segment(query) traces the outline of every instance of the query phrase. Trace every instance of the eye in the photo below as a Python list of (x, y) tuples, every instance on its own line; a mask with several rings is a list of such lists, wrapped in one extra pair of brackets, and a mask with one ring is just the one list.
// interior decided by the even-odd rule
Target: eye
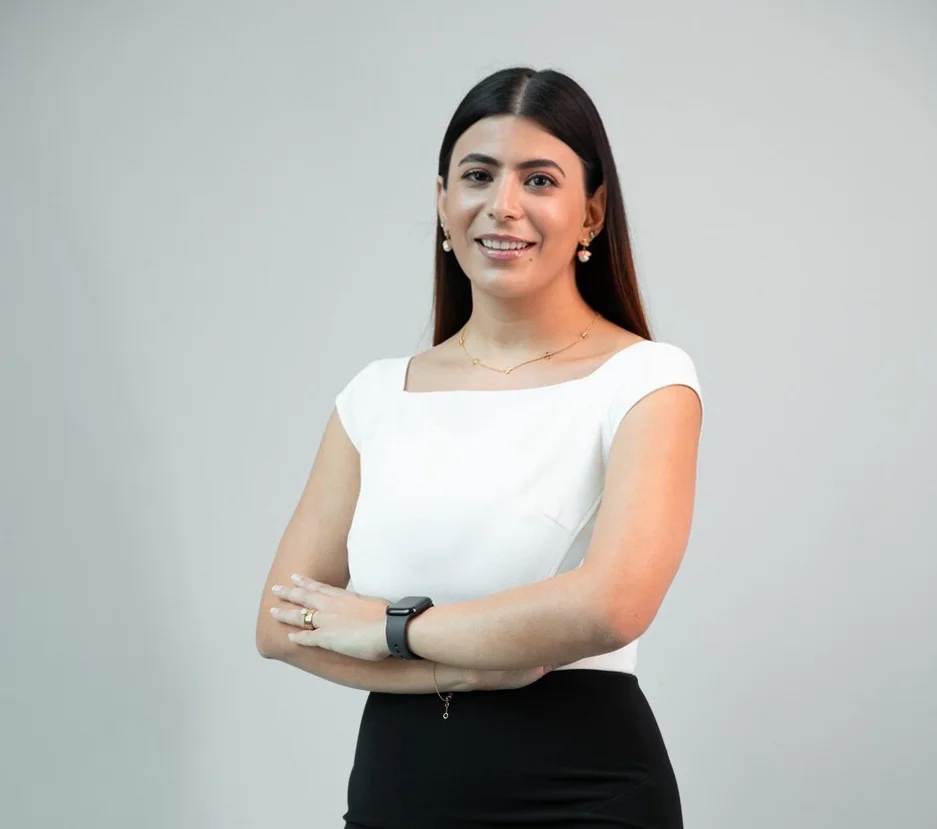
[[(536, 179), (540, 179), (545, 181), (548, 185), (535, 186), (535, 189), (544, 189), (557, 186), (554, 180), (547, 175), (538, 173), (533, 175), (528, 179), (528, 183)], [(463, 175), (462, 179), (475, 183), (484, 183), (478, 179), (472, 177), (478, 175), (485, 176), (490, 178), (489, 174), (483, 170), (471, 170)]]
[[(549, 186), (557, 186), (554, 180), (548, 176), (544, 174), (536, 174), (528, 180), (538, 179), (542, 179), (549, 183)], [(545, 189), (542, 187), (538, 187), (537, 189)]]
[(489, 175), (485, 171), (481, 170), (471, 170), (463, 175), (462, 179), (470, 181), (474, 183), (479, 183), (477, 179), (471, 177), (478, 174), (485, 176)]

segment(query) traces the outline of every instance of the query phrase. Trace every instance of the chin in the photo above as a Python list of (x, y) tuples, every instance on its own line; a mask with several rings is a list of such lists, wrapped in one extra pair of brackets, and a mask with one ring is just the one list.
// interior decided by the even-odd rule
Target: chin
[(469, 279), (474, 287), (491, 295), (506, 299), (525, 296), (543, 287), (526, 274), (505, 269), (500, 271), (496, 270), (487, 270), (480, 274), (470, 275)]

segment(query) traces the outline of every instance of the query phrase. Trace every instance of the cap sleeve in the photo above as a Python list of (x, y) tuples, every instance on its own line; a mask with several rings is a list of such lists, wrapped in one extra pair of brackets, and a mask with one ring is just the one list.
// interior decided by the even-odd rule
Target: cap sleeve
[(381, 360), (373, 360), (358, 371), (337, 394), (334, 400), (336, 410), (345, 431), (355, 448), (361, 453), (369, 430), (370, 421), (376, 409), (374, 397), (376, 390), (376, 377)]
[(621, 421), (634, 405), (653, 391), (672, 385), (684, 385), (693, 388), (703, 406), (701, 389), (694, 362), (684, 350), (673, 344), (655, 341), (650, 349), (640, 355), (640, 359), (626, 364), (626, 368), (617, 379), (617, 386), (612, 395), (606, 418), (604, 442), (607, 451)]

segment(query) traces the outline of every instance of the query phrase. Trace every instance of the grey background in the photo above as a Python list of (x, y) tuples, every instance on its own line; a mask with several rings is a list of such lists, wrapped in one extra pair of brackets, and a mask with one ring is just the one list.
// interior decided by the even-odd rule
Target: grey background
[(0, 329), (3, 375), (0, 823), (12, 827), (340, 827), (358, 719), (366, 695), (257, 656), (253, 631), (264, 578), (309, 469), (335, 393), (369, 359), (413, 353), (429, 345), (435, 162), (445, 124), (466, 90), (489, 72), (516, 63), (566, 70), (592, 94), (612, 138), (655, 338), (676, 343), (693, 355), (706, 398), (695, 524), (684, 565), (640, 651), (638, 674), (663, 730), (680, 782), (688, 828), (925, 827), (937, 824), (937, 651), (935, 647), (935, 224), (937, 220), (937, 11), (933, 2), (604, 2), (214, 3), (4, 2), (0, 8)]

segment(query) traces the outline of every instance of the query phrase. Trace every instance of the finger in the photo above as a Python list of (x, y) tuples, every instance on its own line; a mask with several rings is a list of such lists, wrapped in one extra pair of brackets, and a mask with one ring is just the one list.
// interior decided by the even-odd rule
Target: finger
[(333, 596), (348, 592), (349, 591), (321, 582), (319, 582), (297, 574), (294, 574), (290, 577), (294, 584), (304, 589), (316, 591)]
[(316, 592), (297, 587), (274, 585), (272, 590), (279, 598), (301, 606), (319, 609), (317, 604), (318, 598)]
[(288, 608), (272, 607), (270, 610), (271, 615), (279, 622), (297, 627), (304, 628), (306, 627), (303, 620), (303, 615), (306, 611), (306, 608)]

